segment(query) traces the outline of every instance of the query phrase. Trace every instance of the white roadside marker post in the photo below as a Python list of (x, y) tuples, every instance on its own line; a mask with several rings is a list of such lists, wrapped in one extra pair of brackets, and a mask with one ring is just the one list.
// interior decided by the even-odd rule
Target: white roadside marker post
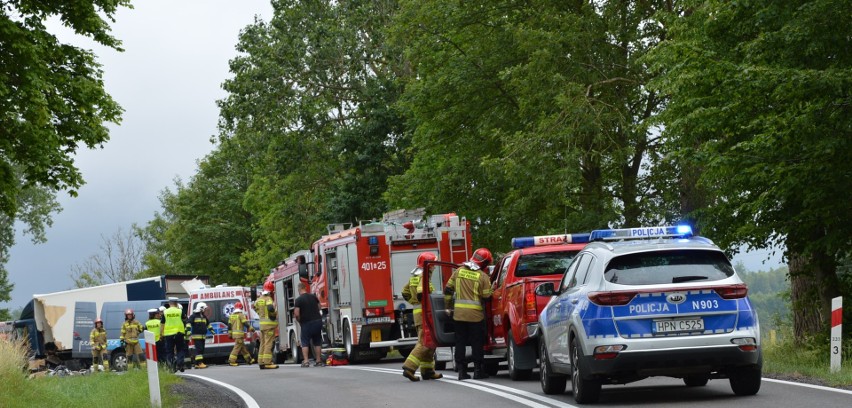
[(842, 329), (842, 297), (837, 297), (832, 299), (831, 325), (830, 366), (830, 372), (835, 373), (839, 372), (841, 368), (841, 359), (842, 349), (841, 345)]
[(148, 377), (149, 390), (151, 405), (151, 407), (160, 408), (162, 404), (161, 400), (159, 380), (158, 362), (158, 358), (156, 350), (156, 343), (154, 333), (146, 330), (144, 333), (145, 345), (146, 362)]

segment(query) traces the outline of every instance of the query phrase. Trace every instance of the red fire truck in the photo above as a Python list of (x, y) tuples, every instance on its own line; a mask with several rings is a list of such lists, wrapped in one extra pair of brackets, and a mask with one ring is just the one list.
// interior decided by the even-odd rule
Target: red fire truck
[[(425, 251), (434, 252), (440, 261), (459, 263), (466, 261), (472, 253), (469, 222), (453, 213), (426, 216), (423, 209), (413, 210), (400, 210), (385, 214), (380, 222), (362, 223), (358, 226), (334, 224), (328, 226), (328, 234), (313, 243), (309, 252), (304, 255), (309, 273), (312, 291), (320, 299), (324, 321), (324, 339), (330, 345), (343, 345), (351, 362), (380, 360), (393, 347), (406, 357), (416, 343), (417, 337), (413, 323), (412, 306), (402, 299), (401, 290), (410, 278), (418, 255)], [(432, 281), (436, 291), (440, 291), (452, 272), (451, 268), (443, 268), (440, 273), (435, 273)]]
[(275, 290), (274, 297), (278, 313), (277, 341), (273, 348), (273, 352), (276, 363), (282, 363), (288, 360), (298, 363), (302, 360), (299, 341), (300, 337), (300, 328), (294, 317), (294, 303), (299, 294), (297, 285), (301, 282), (309, 286), (307, 263), (311, 256), (310, 251), (304, 250), (293, 254), (275, 268), (273, 268), (267, 280), (273, 282)]

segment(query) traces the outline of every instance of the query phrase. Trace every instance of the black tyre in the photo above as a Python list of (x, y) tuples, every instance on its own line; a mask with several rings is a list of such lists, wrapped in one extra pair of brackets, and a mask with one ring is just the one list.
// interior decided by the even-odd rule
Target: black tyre
[(545, 394), (552, 395), (564, 393), (567, 385), (567, 377), (563, 375), (554, 373), (553, 372), (549, 362), (549, 356), (544, 339), (543, 338), (539, 340), (539, 359), (540, 381), (542, 390)]
[(595, 403), (599, 399), (602, 383), (595, 380), (585, 379), (586, 375), (580, 362), (583, 356), (582, 351), (578, 346), (576, 339), (572, 339), (570, 343), (570, 351), (572, 370), (571, 380), (572, 386), (572, 390), (574, 398), (577, 403)]
[(124, 351), (118, 351), (111, 354), (110, 362), (110, 366), (111, 370), (118, 371), (127, 371), (128, 367), (128, 362), (127, 357)]
[(760, 388), (762, 380), (762, 370), (758, 367), (747, 367), (743, 368), (739, 368), (730, 372), (729, 373), (729, 379), (732, 391), (737, 395), (742, 396), (754, 395), (757, 394)]
[(290, 336), (290, 356), (294, 363), (298, 364), (302, 362), (303, 358), (301, 351), (300, 343), (296, 337), (296, 333), (291, 331)]
[(486, 372), (489, 376), (496, 376), (499, 371), (499, 361), (495, 360), (486, 360), (484, 363), (484, 368)]
[(286, 357), (285, 353), (282, 353), (280, 349), (280, 338), (276, 337), (275, 341), (274, 341), (272, 350), (273, 362), (276, 364), (283, 364)]
[(402, 356), (403, 358), (407, 358), (413, 350), (413, 348), (409, 348), (405, 347), (407, 348), (402, 348), (398, 349), (398, 351)]
[(509, 330), (507, 334), (508, 339), (507, 364), (510, 378), (514, 381), (519, 381), (528, 380), (532, 373), (532, 369), (518, 369), (515, 364), (516, 360), (515, 359), (518, 347), (514, 342), (511, 330)]
[(351, 330), (347, 322), (343, 329), (343, 336), (344, 346), (347, 356), (349, 363), (354, 364), (360, 362), (360, 357), (358, 351), (354, 345), (352, 339)]
[(698, 387), (707, 385), (709, 381), (709, 377), (705, 375), (696, 375), (692, 376), (688, 376), (683, 378), (685, 385), (691, 387)]
[(443, 361), (441, 362), (435, 362), (435, 369), (438, 370), (446, 370), (447, 368), (447, 362)]

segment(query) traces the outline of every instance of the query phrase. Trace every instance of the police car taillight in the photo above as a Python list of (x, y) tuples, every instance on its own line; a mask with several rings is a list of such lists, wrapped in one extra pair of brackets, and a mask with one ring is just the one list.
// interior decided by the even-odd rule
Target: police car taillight
[(735, 338), (731, 340), (732, 343), (737, 345), (742, 351), (755, 351), (757, 348), (756, 339), (751, 337), (744, 338)]
[(714, 287), (714, 289), (718, 295), (724, 299), (737, 299), (746, 297), (748, 290), (746, 284), (736, 284), (734, 285), (724, 286), (718, 287)]
[(518, 249), (537, 246), (560, 245), (578, 243), (586, 243), (590, 242), (590, 234), (584, 233), (576, 233), (574, 234), (548, 235), (544, 236), (522, 237), (517, 237), (512, 239), (512, 247)]
[(622, 351), (628, 347), (625, 345), (607, 345), (603, 346), (599, 346), (595, 347), (593, 356), (597, 360), (613, 359), (613, 358), (617, 357), (618, 353)]
[(595, 304), (603, 306), (620, 306), (628, 304), (637, 294), (637, 291), (608, 291), (604, 292), (590, 292), (587, 297)]
[(692, 230), (690, 226), (686, 225), (680, 225), (676, 226), (648, 227), (635, 228), (595, 230), (590, 235), (590, 241), (599, 241), (635, 239), (672, 238), (688, 238), (692, 236)]

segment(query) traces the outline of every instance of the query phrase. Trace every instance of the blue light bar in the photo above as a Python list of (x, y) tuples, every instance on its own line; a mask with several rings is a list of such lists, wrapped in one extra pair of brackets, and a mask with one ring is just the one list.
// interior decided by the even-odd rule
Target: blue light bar
[(512, 247), (518, 249), (536, 246), (559, 245), (578, 243), (586, 243), (590, 242), (590, 234), (584, 233), (566, 234), (528, 237), (517, 237), (512, 239)]
[(648, 239), (668, 237), (689, 238), (692, 234), (692, 230), (690, 226), (686, 225), (679, 225), (677, 226), (649, 227), (618, 229), (596, 230), (591, 232), (591, 241), (602, 240), (644, 239)]

